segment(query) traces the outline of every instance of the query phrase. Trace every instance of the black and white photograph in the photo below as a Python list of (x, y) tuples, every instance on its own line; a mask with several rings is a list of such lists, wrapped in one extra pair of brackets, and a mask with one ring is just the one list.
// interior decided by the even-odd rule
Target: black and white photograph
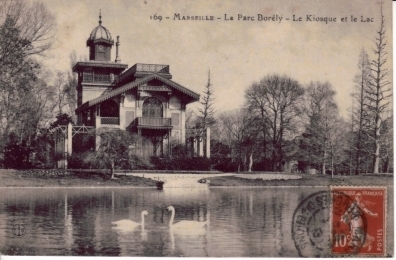
[(381, 0), (248, 0), (196, 0), (0, 0), (0, 255), (11, 259), (15, 256), (124, 257), (310, 257), (394, 257), (393, 53), (392, 2)]

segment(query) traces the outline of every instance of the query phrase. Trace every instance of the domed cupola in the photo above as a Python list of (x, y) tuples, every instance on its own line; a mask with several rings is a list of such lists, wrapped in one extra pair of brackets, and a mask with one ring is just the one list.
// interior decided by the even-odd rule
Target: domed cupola
[(100, 12), (99, 19), (99, 24), (91, 33), (87, 41), (87, 45), (90, 49), (89, 59), (91, 60), (104, 61), (110, 61), (111, 59), (111, 48), (114, 44), (114, 40), (113, 40), (109, 31), (103, 26), (102, 25), (101, 14)]

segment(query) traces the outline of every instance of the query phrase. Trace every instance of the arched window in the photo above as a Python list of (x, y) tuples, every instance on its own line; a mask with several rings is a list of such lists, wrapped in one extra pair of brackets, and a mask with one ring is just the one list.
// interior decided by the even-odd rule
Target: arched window
[(111, 99), (104, 102), (100, 105), (100, 116), (103, 117), (119, 117), (119, 106), (117, 102)]
[(145, 100), (143, 104), (143, 117), (163, 117), (163, 108), (162, 103), (159, 99), (151, 97)]

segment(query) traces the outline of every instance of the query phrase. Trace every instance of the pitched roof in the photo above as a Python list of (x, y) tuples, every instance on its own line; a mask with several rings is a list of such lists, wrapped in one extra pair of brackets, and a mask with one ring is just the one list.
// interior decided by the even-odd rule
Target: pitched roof
[(191, 98), (195, 101), (199, 101), (200, 95), (186, 88), (171, 80), (165, 78), (155, 73), (154, 73), (145, 77), (132, 82), (126, 84), (120, 87), (114, 89), (110, 91), (95, 99), (88, 101), (75, 110), (78, 112), (92, 106), (102, 102), (106, 100), (121, 94), (127, 91), (137, 87), (150, 81), (154, 79), (157, 79), (170, 86), (185, 94)]

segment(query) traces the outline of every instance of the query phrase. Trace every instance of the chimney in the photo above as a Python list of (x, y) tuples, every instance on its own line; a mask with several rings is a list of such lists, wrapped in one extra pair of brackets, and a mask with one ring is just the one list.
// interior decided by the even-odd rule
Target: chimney
[(115, 62), (119, 62), (121, 61), (119, 55), (119, 47), (120, 43), (119, 40), (119, 36), (117, 36), (116, 49), (116, 57)]

